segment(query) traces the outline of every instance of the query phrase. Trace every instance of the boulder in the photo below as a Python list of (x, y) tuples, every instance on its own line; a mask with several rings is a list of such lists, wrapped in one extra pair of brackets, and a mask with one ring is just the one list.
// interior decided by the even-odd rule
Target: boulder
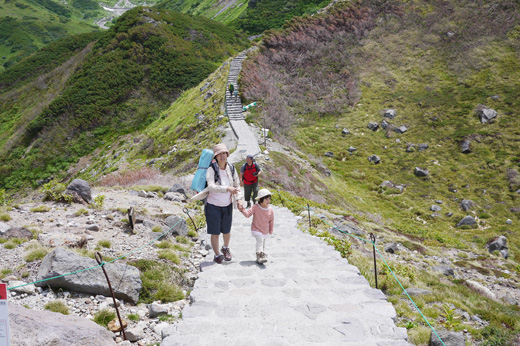
[(422, 169), (418, 167), (415, 167), (414, 172), (414, 174), (418, 177), (424, 177), (429, 175), (429, 171), (425, 169)]
[(17, 305), (9, 303), (9, 323), (11, 340), (11, 345), (42, 345), (65, 346), (102, 345), (117, 345), (113, 338), (113, 334), (101, 326), (90, 320), (76, 316), (68, 315), (47, 311), (41, 311), (33, 310)]
[(463, 199), (460, 204), (463, 211), (467, 211), (473, 208), (474, 206), (474, 205), (473, 201), (465, 199)]
[(381, 160), (380, 159), (377, 155), (372, 155), (367, 159), (371, 162), (376, 163), (374, 164), (379, 164)]
[(393, 254), (399, 252), (398, 245), (396, 242), (392, 242), (385, 246), (384, 250), (389, 253)]
[(461, 152), (465, 154), (467, 154), (471, 152), (470, 143), (471, 142), (467, 140), (463, 140), (461, 144)]
[(76, 193), (83, 201), (87, 203), (91, 203), (93, 201), (89, 184), (85, 180), (79, 179), (74, 179), (67, 187), (67, 188), (64, 193), (65, 194), (69, 194), (75, 196)]
[(476, 220), (471, 216), (469, 215), (462, 219), (457, 223), (456, 227), (465, 226), (473, 226), (477, 224)]
[(428, 149), (429, 148), (428, 144), (424, 143), (422, 143), (418, 145), (418, 151), (424, 151)]
[(377, 131), (378, 127), (379, 129), (379, 124), (376, 122), (369, 122), (368, 127), (367, 125), (368, 129), (369, 129), (373, 131)]
[[(465, 338), (463, 332), (456, 332), (444, 331), (436, 329), (438, 336), (433, 332), (431, 334), (429, 346), (465, 346)], [(439, 340), (439, 336), (443, 341)]]
[(166, 192), (176, 192), (185, 195), (186, 193), (186, 192), (182, 185), (176, 183)]
[(176, 235), (187, 236), (189, 230), (186, 222), (184, 219), (180, 217), (175, 215), (172, 215), (167, 218), (166, 218), (165, 222), (166, 226), (170, 229), (172, 235)]
[[(64, 275), (60, 277), (41, 282), (37, 282), (35, 286), (67, 289), (72, 291), (94, 295), (99, 294), (110, 297), (111, 295), (108, 284), (101, 267), (93, 268), (99, 265), (96, 260), (78, 255), (75, 253), (62, 248), (57, 248), (44, 257), (37, 274), (38, 281)], [(111, 263), (103, 265), (111, 282), (115, 297), (136, 304), (138, 300), (142, 284), (139, 269), (125, 264)], [(74, 274), (66, 275), (73, 272), (78, 272)]]
[(508, 254), (507, 239), (505, 236), (500, 236), (492, 240), (487, 244), (487, 248), (490, 253), (494, 252), (495, 251), (499, 251), (506, 259), (508, 258)]
[(437, 265), (432, 268), (435, 272), (441, 273), (442, 275), (454, 277), (454, 269), (451, 267), (447, 265)]
[(384, 112), (383, 117), (391, 119), (395, 118), (396, 114), (396, 111), (392, 109), (389, 109)]
[(495, 110), (487, 108), (484, 108), (478, 111), (478, 115), (480, 119), (483, 124), (488, 122), (495, 118), (497, 116), (497, 112)]
[(164, 199), (176, 202), (186, 202), (186, 196), (178, 192), (167, 192), (163, 197)]
[(33, 233), (27, 229), (23, 227), (11, 227), (6, 231), (0, 234), (1, 237), (5, 239), (9, 239), (14, 238), (30, 240), (33, 239)]
[(394, 130), (394, 132), (402, 134), (408, 131), (407, 127), (403, 125), (403, 126), (396, 127)]

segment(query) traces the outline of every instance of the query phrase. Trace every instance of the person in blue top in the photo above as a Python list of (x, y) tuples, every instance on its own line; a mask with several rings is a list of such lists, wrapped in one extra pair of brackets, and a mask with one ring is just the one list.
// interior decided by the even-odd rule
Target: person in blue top
[(250, 200), (252, 195), (253, 205), (258, 193), (258, 177), (261, 173), (261, 169), (259, 165), (253, 160), (253, 155), (247, 155), (246, 162), (241, 168), (240, 181), (240, 185), (244, 187), (244, 194), (245, 200), (247, 203), (246, 209), (251, 206)]

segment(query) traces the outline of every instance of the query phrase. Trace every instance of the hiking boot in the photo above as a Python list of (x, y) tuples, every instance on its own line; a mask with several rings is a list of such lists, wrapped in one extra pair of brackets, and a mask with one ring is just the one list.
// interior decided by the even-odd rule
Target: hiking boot
[(261, 252), (257, 252), (256, 255), (256, 261), (258, 264), (262, 264), (261, 259), (262, 261), (262, 255), (261, 257), (262, 253)]
[(266, 262), (267, 262), (267, 255), (263, 252), (260, 253), (261, 258), (260, 259), (260, 263), (262, 264)]
[(214, 256), (214, 260), (217, 264), (221, 264), (224, 259), (224, 257), (221, 253), (220, 255), (216, 255)]
[(246, 207), (246, 208), (250, 208), (251, 204), (248, 200)]
[(231, 253), (229, 249), (230, 248), (226, 248), (222, 247), (221, 250), (221, 251), (223, 255), (225, 260), (227, 261), (231, 261), (232, 257)]

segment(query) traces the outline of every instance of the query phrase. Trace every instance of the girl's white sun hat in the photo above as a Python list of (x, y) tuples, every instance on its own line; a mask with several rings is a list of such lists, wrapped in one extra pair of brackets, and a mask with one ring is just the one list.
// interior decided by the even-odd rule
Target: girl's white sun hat
[(259, 189), (258, 196), (254, 199), (258, 200), (264, 197), (272, 195), (271, 194), (271, 192), (267, 189), (261, 189), (260, 191)]

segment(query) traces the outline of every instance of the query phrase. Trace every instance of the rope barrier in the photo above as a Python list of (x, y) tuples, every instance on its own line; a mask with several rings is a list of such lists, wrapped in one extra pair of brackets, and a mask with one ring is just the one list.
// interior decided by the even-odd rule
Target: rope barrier
[[(323, 219), (320, 218), (321, 221), (342, 233), (370, 244), (374, 247), (380, 257), (392, 275), (408, 298), (412, 303), (421, 316), (438, 338), (442, 345), (447, 346), (430, 323), (410, 296), (397, 277), (388, 264), (379, 250), (375, 245), (375, 240), (373, 241), (367, 240), (356, 236), (340, 229), (339, 228)], [(277, 190), (283, 205), (283, 199), (285, 199), (291, 203), (301, 207), (303, 210), (307, 209), (309, 212), (309, 227), (310, 225), (310, 214), (311, 210), (315, 215), (317, 215), (307, 203), (307, 206), (301, 205), (286, 198), (282, 197), (279, 191)]]
[(70, 275), (76, 274), (81, 272), (98, 268), (102, 266), (107, 263), (112, 263), (118, 260), (126, 257), (134, 253), (143, 249), (161, 238), (176, 226), (183, 219), (181, 219), (166, 231), (156, 238), (144, 245), (130, 252), (112, 260), (107, 262), (102, 261), (102, 263), (95, 266), (60, 275), (53, 277), (24, 284), (7, 288), (7, 290), (11, 290), (33, 284), (63, 277)]

